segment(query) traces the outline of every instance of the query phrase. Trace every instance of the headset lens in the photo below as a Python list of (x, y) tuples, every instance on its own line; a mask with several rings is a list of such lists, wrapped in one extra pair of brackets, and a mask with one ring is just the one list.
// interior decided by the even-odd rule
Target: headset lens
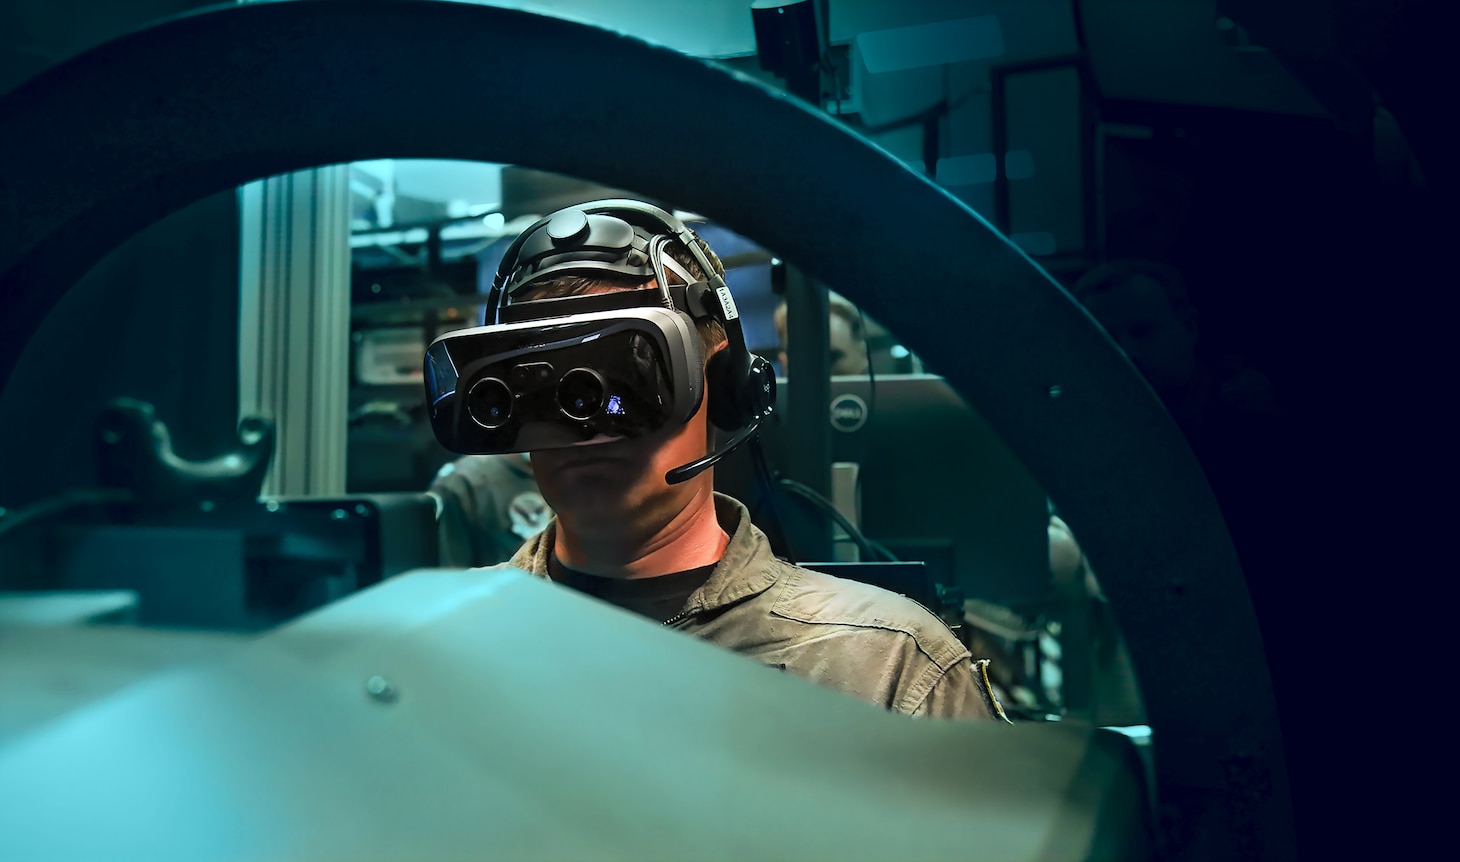
[(497, 378), (489, 377), (477, 381), (470, 389), (466, 404), (469, 415), (476, 423), (489, 430), (496, 429), (505, 425), (512, 413), (514, 397), (512, 392), (505, 382)]
[(558, 317), (465, 330), (443, 336), (433, 344), (428, 355), (426, 383), (432, 428), (446, 449), (463, 454), (491, 454), (561, 448), (599, 441), (640, 438), (686, 420), (701, 403), (702, 372), (695, 329), (682, 315), (663, 308), (647, 307)]
[(563, 375), (557, 390), (557, 399), (560, 408), (565, 415), (576, 420), (585, 421), (597, 414), (604, 404), (606, 392), (606, 385), (603, 378), (595, 371), (585, 368), (576, 368)]

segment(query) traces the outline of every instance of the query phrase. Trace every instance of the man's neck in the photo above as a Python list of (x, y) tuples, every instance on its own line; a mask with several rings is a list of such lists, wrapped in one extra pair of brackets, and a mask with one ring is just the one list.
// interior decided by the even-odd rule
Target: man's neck
[(588, 574), (620, 578), (646, 578), (717, 564), (730, 540), (717, 521), (712, 488), (707, 484), (693, 496), (689, 504), (665, 521), (642, 524), (616, 524), (605, 530), (602, 521), (597, 521), (592, 529), (584, 529), (559, 516), (554, 543), (554, 554), (562, 565)]

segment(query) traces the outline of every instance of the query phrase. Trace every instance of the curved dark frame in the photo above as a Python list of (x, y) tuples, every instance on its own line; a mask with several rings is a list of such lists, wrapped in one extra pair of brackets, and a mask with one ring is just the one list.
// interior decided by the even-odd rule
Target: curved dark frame
[[(1078, 306), (1041, 270), (966, 206), (824, 115), (745, 77), (614, 32), (495, 7), (410, 0), (298, 0), (224, 7), (178, 18), (115, 40), (47, 71), (0, 100), (0, 381), (8, 379), (29, 336), (62, 294), (102, 256), (133, 233), (194, 200), (261, 177), (319, 165), (377, 158), (445, 158), (514, 163), (577, 175), (675, 202), (760, 241), (844, 292), (912, 344), (977, 407), (1056, 500), (1101, 572), (1142, 680), (1156, 741), (1160, 793), (1184, 820), (1212, 823), (1236, 845), (1286, 859), (1294, 842), (1280, 733), (1262, 643), (1237, 560), (1211, 492), (1179, 432), (1140, 378)], [(1183, 856), (1218, 852), (1191, 845)], [(672, 111), (672, 123), (646, 113)]]

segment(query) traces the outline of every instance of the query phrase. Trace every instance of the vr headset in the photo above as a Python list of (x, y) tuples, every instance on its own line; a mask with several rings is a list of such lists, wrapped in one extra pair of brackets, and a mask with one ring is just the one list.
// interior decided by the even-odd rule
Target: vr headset
[[(487, 300), (486, 325), (442, 335), (429, 346), (425, 359), (425, 384), (433, 433), (446, 449), (461, 454), (493, 454), (553, 449), (639, 438), (682, 425), (696, 413), (709, 392), (708, 416), (715, 426), (735, 434), (725, 447), (665, 475), (670, 484), (687, 480), (713, 464), (753, 434), (775, 403), (773, 368), (748, 351), (733, 297), (688, 228), (668, 212), (634, 200), (607, 200), (565, 208), (534, 223), (506, 250)], [(547, 281), (575, 275), (625, 288), (552, 298), (534, 298), (534, 288)], [(729, 343), (706, 363), (695, 323), (719, 320)], [(676, 245), (690, 254), (706, 277), (697, 280), (665, 250)]]

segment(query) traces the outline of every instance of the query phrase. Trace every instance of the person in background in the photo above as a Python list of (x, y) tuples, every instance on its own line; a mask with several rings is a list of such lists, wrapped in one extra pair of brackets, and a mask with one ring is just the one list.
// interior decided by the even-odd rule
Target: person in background
[[(868, 351), (862, 317), (857, 310), (849, 301), (837, 294), (829, 293), (829, 344), (831, 375), (858, 375), (867, 373), (869, 365)], [(787, 353), (788, 340), (787, 317), (787, 304), (783, 301), (774, 312), (774, 321), (781, 347), (778, 359), (784, 375), (789, 376)]]
[(1145, 377), (1182, 429), (1193, 436), (1240, 418), (1277, 415), (1278, 409), (1273, 384), (1264, 375), (1228, 355), (1214, 359), (1201, 353), (1199, 315), (1177, 270), (1161, 262), (1126, 258), (1098, 266), (1080, 277), (1071, 293), (1108, 332)]
[(1184, 434), (1211, 485), (1235, 538), (1259, 545), (1264, 541), (1254, 532), (1280, 513), (1271, 509), (1284, 494), (1275, 492), (1275, 483), (1283, 481), (1289, 454), (1278, 399), (1270, 379), (1235, 358), (1201, 348), (1199, 317), (1180, 274), (1166, 263), (1128, 258), (1103, 264), (1082, 275), (1070, 291), (1112, 337), (1150, 384)]
[(1054, 583), (1065, 586), (1071, 596), (1081, 596), (1089, 615), (1091, 641), (1089, 646), (1093, 653), (1094, 684), (1092, 694), (1091, 719), (1096, 725), (1124, 727), (1146, 724), (1144, 704), (1127, 647), (1111, 608), (1083, 552), (1069, 527), (1051, 506), (1048, 527), (1050, 570)]
[[(1290, 570), (1291, 520), (1292, 501), (1302, 497), (1302, 485), (1294, 471), (1301, 448), (1287, 427), (1273, 383), (1262, 373), (1202, 342), (1198, 311), (1179, 272), (1162, 262), (1129, 258), (1100, 265), (1082, 275), (1070, 292), (1092, 314), (1147, 380), (1184, 435), (1218, 503), (1254, 596), (1276, 584), (1272, 576)], [(1096, 651), (1112, 688), (1096, 694), (1121, 722), (1141, 717), (1140, 699), (1124, 644), (1093, 574), (1070, 529), (1053, 512), (1050, 524), (1051, 560), (1085, 580), (1095, 616)]]
[(469, 455), (460, 457), (441, 468), (427, 491), (439, 501), (438, 527), (441, 566), (454, 568), (471, 568), (489, 566), (507, 561), (525, 541), (546, 527), (553, 514), (539, 490), (526, 452), (503, 455)]

